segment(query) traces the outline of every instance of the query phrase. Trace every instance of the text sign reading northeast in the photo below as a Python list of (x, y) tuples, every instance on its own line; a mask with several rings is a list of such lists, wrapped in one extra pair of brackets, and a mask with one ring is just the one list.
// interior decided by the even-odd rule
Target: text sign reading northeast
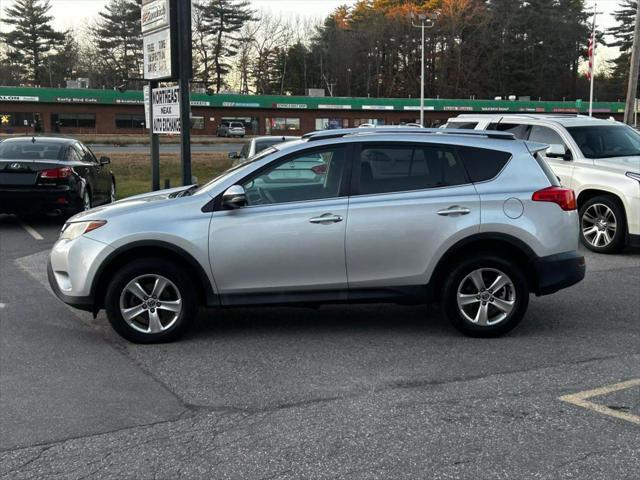
[(175, 87), (161, 88), (153, 89), (152, 94), (153, 126), (153, 134), (180, 134), (180, 107), (179, 94), (180, 90), (177, 86)]
[(172, 66), (171, 35), (170, 29), (165, 29), (154, 33), (146, 35), (143, 40), (144, 56), (144, 78), (148, 80), (154, 80), (169, 79), (173, 77)]
[(141, 10), (141, 19), (142, 33), (145, 34), (150, 31), (169, 27), (170, 23), (170, 9), (169, 0), (148, 0), (143, 3)]

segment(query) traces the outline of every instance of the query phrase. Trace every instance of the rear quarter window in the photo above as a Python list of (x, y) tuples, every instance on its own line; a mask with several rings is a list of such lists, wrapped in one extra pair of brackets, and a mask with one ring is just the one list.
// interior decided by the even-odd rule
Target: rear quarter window
[(478, 124), (478, 122), (448, 122), (445, 127), (445, 128), (450, 129), (475, 129)]
[(458, 153), (463, 162), (471, 181), (475, 183), (489, 180), (496, 177), (502, 170), (511, 158), (511, 154), (506, 152), (486, 149), (466, 147), (458, 147)]

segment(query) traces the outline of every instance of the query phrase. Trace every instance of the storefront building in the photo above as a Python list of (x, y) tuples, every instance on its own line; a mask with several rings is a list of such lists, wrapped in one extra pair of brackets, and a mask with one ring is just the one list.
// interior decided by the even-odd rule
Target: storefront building
[[(356, 127), (363, 123), (379, 125), (396, 125), (419, 121), (419, 99), (402, 99), (323, 97), (261, 96), (228, 94), (210, 95), (192, 93), (192, 135), (215, 135), (221, 122), (238, 121), (244, 124), (248, 135), (298, 135), (315, 130)], [(112, 134), (146, 134), (143, 94), (137, 91), (122, 92), (110, 90), (31, 88), (23, 87), (0, 87), (0, 133)], [(588, 103), (583, 101), (563, 102), (507, 101), (436, 99), (426, 99), (425, 104), (425, 126), (436, 126), (461, 113), (565, 113), (588, 113)], [(624, 104), (615, 102), (599, 102), (594, 104), (594, 114), (603, 118), (613, 117), (621, 121), (624, 111)]]

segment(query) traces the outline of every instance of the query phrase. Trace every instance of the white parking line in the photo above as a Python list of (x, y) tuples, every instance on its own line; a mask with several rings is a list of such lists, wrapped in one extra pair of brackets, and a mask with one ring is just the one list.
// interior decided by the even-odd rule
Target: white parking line
[(617, 410), (586, 400), (594, 397), (601, 396), (622, 390), (640, 386), (640, 379), (633, 379), (628, 381), (599, 388), (560, 397), (560, 400), (606, 415), (627, 421), (640, 426), (640, 416)]
[(20, 220), (20, 224), (26, 232), (30, 234), (34, 239), (39, 241), (44, 239), (44, 237), (37, 232), (34, 228)]
[(7, 305), (8, 304), (2, 303), (0, 303), (0, 309), (4, 309)]

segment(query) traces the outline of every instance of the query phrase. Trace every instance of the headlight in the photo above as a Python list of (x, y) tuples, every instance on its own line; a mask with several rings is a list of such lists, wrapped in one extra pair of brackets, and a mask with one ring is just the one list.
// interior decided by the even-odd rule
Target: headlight
[(626, 175), (627, 176), (635, 180), (640, 181), (640, 173), (627, 172)]
[(63, 226), (60, 237), (62, 239), (72, 240), (84, 234), (101, 227), (108, 222), (104, 220), (97, 220), (95, 221), (83, 221), (79, 222), (67, 223)]

